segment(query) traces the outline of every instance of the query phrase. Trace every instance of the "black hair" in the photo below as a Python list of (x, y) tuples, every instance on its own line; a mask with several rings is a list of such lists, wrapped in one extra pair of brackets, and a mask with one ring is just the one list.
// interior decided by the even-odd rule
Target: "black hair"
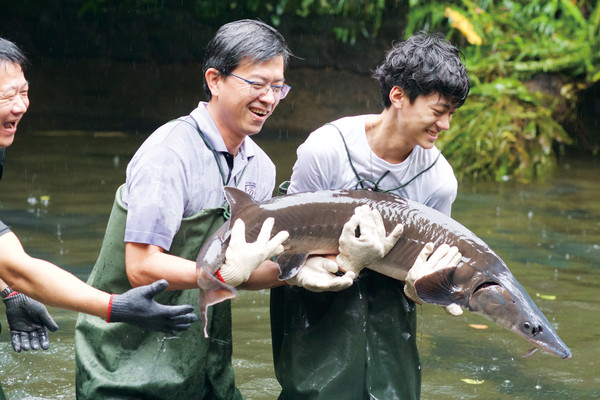
[[(274, 28), (258, 20), (243, 19), (223, 25), (208, 44), (203, 63), (203, 75), (210, 68), (214, 68), (224, 75), (236, 69), (245, 58), (257, 63), (265, 62), (277, 56), (282, 56), (286, 68), (291, 53), (282, 35)], [(204, 89), (207, 98), (211, 99), (211, 93), (205, 80)]]
[(458, 108), (463, 105), (470, 90), (470, 85), (465, 66), (461, 59), (462, 53), (440, 34), (428, 34), (424, 32), (417, 32), (406, 40), (396, 44), (386, 53), (384, 60), (375, 70), (373, 77), (379, 81), (380, 85), (383, 107), (388, 108), (391, 104), (389, 93), (394, 86), (400, 87), (406, 94), (411, 103), (419, 96), (437, 93), (451, 102), (452, 106)]
[(13, 63), (18, 64), (23, 71), (29, 65), (29, 61), (20, 48), (14, 43), (6, 39), (0, 38), (0, 63)]

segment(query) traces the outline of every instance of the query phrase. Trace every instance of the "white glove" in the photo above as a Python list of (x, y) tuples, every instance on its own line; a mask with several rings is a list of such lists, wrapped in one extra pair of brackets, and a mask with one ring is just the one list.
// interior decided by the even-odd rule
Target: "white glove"
[(231, 231), (230, 242), (225, 254), (225, 261), (219, 271), (221, 277), (225, 283), (235, 287), (247, 281), (252, 273), (261, 263), (270, 258), (283, 252), (284, 248), (282, 244), (289, 236), (288, 231), (282, 231), (269, 240), (273, 228), (274, 222), (274, 218), (267, 218), (264, 222), (256, 241), (252, 243), (247, 243), (245, 233), (245, 223), (240, 219), (236, 220)]
[(343, 276), (338, 276), (334, 274), (338, 271), (338, 265), (334, 260), (319, 256), (309, 257), (296, 276), (286, 281), (287, 284), (303, 287), (308, 290), (313, 292), (334, 291), (339, 291), (347, 288), (351, 286), (356, 275), (350, 271), (346, 272)]
[[(342, 233), (339, 240), (339, 254), (336, 259), (340, 269), (347, 272), (352, 270), (356, 275), (366, 266), (384, 257), (395, 244), (403, 232), (403, 227), (400, 223), (396, 226), (390, 235), (386, 237), (386, 233), (381, 214), (376, 210), (372, 210), (367, 204), (356, 208), (354, 214), (348, 222), (344, 225)], [(356, 237), (357, 228), (359, 228), (360, 236)]]
[[(442, 269), (451, 268), (456, 268), (462, 256), (457, 247), (444, 244), (439, 246), (437, 250), (433, 253), (434, 244), (430, 242), (425, 245), (411, 268), (408, 272), (405, 282), (404, 293), (410, 299), (419, 304), (423, 302), (419, 297), (414, 286), (415, 282), (432, 274), (437, 272)], [(462, 308), (457, 304), (453, 303), (443, 308), (447, 313), (454, 316), (462, 315)]]

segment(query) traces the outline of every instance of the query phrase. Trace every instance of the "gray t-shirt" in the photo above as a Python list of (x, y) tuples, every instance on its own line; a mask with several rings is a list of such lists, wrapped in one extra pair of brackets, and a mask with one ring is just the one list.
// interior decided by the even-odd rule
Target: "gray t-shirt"
[[(343, 133), (347, 148), (346, 148), (338, 130), (329, 124), (323, 126), (312, 132), (306, 140), (297, 150), (298, 157), (294, 166), (288, 193), (335, 189), (355, 189), (358, 181), (353, 169), (362, 177), (376, 182), (389, 171), (380, 182), (380, 189), (390, 190), (401, 186), (415, 178), (410, 184), (391, 192), (393, 193), (428, 206), (450, 216), (452, 204), (456, 197), (458, 184), (450, 165), (437, 148), (425, 149), (417, 145), (406, 160), (398, 164), (391, 164), (377, 156), (370, 148), (365, 131), (365, 121), (369, 114), (340, 118), (332, 123)], [(348, 151), (352, 160), (351, 166), (348, 156)], [(420, 172), (427, 169), (426, 173), (420, 174)]]
[[(228, 163), (223, 153), (227, 153), (227, 149), (223, 140), (206, 109), (206, 103), (201, 102), (198, 107), (188, 116), (167, 123), (159, 128), (143, 143), (127, 167), (126, 187), (121, 198), (128, 209), (125, 237), (126, 242), (151, 244), (169, 250), (174, 236), (179, 229), (182, 218), (192, 216), (203, 209), (218, 207), (224, 203), (223, 186), (229, 175)], [(271, 198), (275, 184), (275, 166), (268, 156), (250, 137), (246, 137), (234, 161), (227, 186), (234, 186), (248, 193), (256, 200), (261, 201)], [(213, 153), (205, 143), (199, 133), (196, 124), (217, 153), (220, 165), (220, 170)]]

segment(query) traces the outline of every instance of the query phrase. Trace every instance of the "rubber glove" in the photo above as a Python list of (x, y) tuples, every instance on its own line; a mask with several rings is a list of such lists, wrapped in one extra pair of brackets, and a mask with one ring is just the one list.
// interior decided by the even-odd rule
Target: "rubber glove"
[(144, 329), (153, 330), (170, 333), (187, 330), (193, 322), (197, 320), (197, 316), (193, 312), (193, 307), (189, 305), (166, 306), (159, 303), (152, 299), (167, 288), (168, 284), (166, 280), (162, 279), (151, 284), (131, 289), (122, 294), (113, 294), (109, 305), (107, 322), (124, 322), (132, 324)]
[(6, 316), (10, 331), (12, 346), (15, 352), (19, 352), (23, 350), (27, 351), (31, 349), (38, 350), (40, 347), (45, 350), (49, 349), (50, 344), (46, 328), (53, 332), (57, 330), (58, 326), (48, 312), (45, 306), (41, 303), (19, 292), (14, 291), (10, 288), (7, 288), (0, 293), (6, 307)]
[(285, 282), (291, 285), (302, 287), (312, 292), (335, 291), (339, 291), (347, 288), (351, 286), (356, 276), (353, 271), (348, 271), (342, 276), (337, 276), (336, 273), (339, 269), (337, 264), (334, 260), (323, 257), (316, 256), (309, 257), (304, 265), (294, 277)]
[[(403, 227), (400, 223), (395, 227), (391, 234), (386, 237), (385, 227), (381, 215), (378, 210), (373, 210), (366, 205), (355, 208), (355, 213), (348, 222), (344, 225), (342, 233), (339, 240), (339, 253), (336, 260), (341, 270), (346, 271), (353, 271), (357, 276), (363, 268), (384, 257), (395, 244), (400, 237), (403, 231)], [(355, 236), (358, 229), (360, 236)]]
[(284, 248), (282, 244), (289, 236), (288, 231), (281, 231), (271, 239), (270, 238), (274, 223), (274, 218), (267, 218), (264, 222), (256, 241), (252, 243), (246, 243), (245, 224), (240, 218), (236, 220), (231, 231), (230, 242), (225, 254), (225, 261), (218, 272), (222, 280), (229, 285), (236, 287), (248, 280), (251, 274), (262, 262), (283, 252)]
[[(443, 269), (451, 268), (456, 268), (462, 256), (457, 247), (444, 244), (439, 246), (437, 250), (433, 253), (434, 244), (430, 242), (424, 246), (410, 270), (408, 272), (405, 282), (404, 291), (406, 296), (410, 299), (419, 304), (423, 302), (418, 295), (414, 285), (419, 279), (425, 278), (429, 275), (438, 272)], [(455, 316), (461, 315), (463, 311), (458, 304), (454, 303), (444, 307), (445, 311), (449, 314)]]

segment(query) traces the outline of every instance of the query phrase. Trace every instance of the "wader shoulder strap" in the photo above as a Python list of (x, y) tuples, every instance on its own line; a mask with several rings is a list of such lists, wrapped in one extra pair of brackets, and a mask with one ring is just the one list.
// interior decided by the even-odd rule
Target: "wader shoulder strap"
[(192, 123), (185, 119), (175, 119), (169, 122), (178, 121), (183, 122), (188, 124), (196, 129), (203, 141), (206, 146), (212, 153), (214, 157), (218, 167), (224, 186), (227, 184), (226, 180), (219, 157), (217, 152), (206, 138), (199, 128), (196, 123)]
[[(358, 181), (357, 186), (356, 184), (355, 189), (359, 189), (359, 184), (361, 189), (365, 189), (372, 190), (378, 192), (387, 193), (395, 191), (405, 187), (434, 166), (437, 162), (441, 155), (441, 152), (439, 152), (435, 160), (429, 166), (418, 173), (408, 181), (394, 188), (390, 189), (383, 189), (379, 187), (380, 182), (391, 172), (388, 170), (376, 181), (361, 177), (358, 173), (352, 162), (350, 152), (344, 137), (340, 129), (336, 125), (329, 123), (325, 125), (331, 125), (337, 129), (343, 142), (350, 165)], [(371, 188), (365, 187), (364, 182), (369, 182), (374, 186)]]
[[(218, 153), (210, 143), (200, 129), (196, 122), (192, 123), (186, 119), (179, 118), (171, 121), (177, 121), (184, 122), (195, 128), (198, 133), (202, 139), (207, 148), (211, 151), (217, 164), (222, 180), (224, 186), (228, 186), (228, 178), (226, 178), (219, 158)], [(225, 215), (228, 220), (230, 216), (230, 209), (226, 201), (222, 204), (226, 209)], [(240, 176), (238, 180), (238, 185), (242, 178), (248, 165), (248, 163), (242, 171)]]
[[(358, 181), (357, 186), (356, 184), (355, 189), (359, 189), (359, 184), (361, 189), (369, 189), (363, 183), (364, 181), (368, 181), (372, 183), (377, 187), (377, 183), (371, 181), (367, 179), (362, 178), (358, 173), (353, 164), (347, 144), (343, 135), (341, 131), (337, 126), (332, 123), (328, 123), (325, 125), (330, 125), (336, 128), (343, 142), (351, 168), (356, 177)], [(384, 174), (386, 176), (389, 171)], [(379, 180), (383, 179), (383, 175), (381, 179)]]

